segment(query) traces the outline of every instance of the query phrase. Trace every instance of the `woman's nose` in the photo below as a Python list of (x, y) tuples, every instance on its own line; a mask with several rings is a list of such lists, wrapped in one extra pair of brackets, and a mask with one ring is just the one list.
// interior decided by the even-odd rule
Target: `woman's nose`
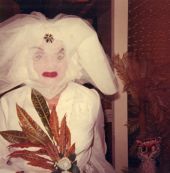
[(54, 57), (47, 57), (45, 64), (47, 67), (52, 69), (53, 68), (57, 66), (57, 61), (55, 61)]

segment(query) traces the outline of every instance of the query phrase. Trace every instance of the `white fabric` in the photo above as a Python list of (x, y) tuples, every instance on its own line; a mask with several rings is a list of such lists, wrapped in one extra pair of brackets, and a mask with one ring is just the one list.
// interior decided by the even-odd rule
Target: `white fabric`
[[(108, 62), (107, 57), (97, 37), (96, 33), (88, 23), (81, 19), (75, 16), (59, 15), (53, 19), (48, 19), (40, 13), (33, 13), (29, 15), (23, 14), (19, 14), (0, 24), (0, 93), (4, 92), (22, 83), (24, 83), (41, 91), (43, 95), (49, 98), (53, 97), (57, 94), (66, 86), (69, 81), (80, 81), (84, 83), (89, 82), (96, 86), (100, 90), (105, 94), (113, 94), (116, 92), (115, 79), (113, 72), (112, 72)], [(38, 78), (33, 69), (31, 60), (33, 55), (31, 49), (34, 47), (40, 46), (44, 40), (44, 35), (50, 33), (54, 38), (54, 40), (62, 41), (64, 45), (66, 52), (66, 57), (68, 61), (69, 66), (64, 80), (59, 83), (57, 82), (49, 88), (42, 85), (38, 82)], [(46, 43), (49, 44), (55, 44), (53, 43)]]
[[(76, 149), (78, 165), (81, 169), (81, 173), (84, 171), (87, 173), (115, 173), (112, 167), (105, 159), (105, 153), (106, 149), (104, 131), (103, 114), (102, 114), (99, 96), (95, 90), (91, 90), (84, 87), (78, 84), (72, 82), (68, 84), (66, 89), (62, 92), (56, 109), (59, 117), (59, 122), (61, 122), (62, 117), (67, 113), (67, 122), (71, 132), (72, 143), (76, 142)], [(26, 110), (32, 117), (41, 127), (45, 132), (45, 129), (37, 113), (32, 104), (31, 97), (31, 87), (25, 86), (8, 93), (1, 98), (1, 108), (0, 113), (1, 119), (0, 124), (1, 130), (21, 130), (19, 125), (18, 120), (16, 113), (16, 103)], [(7, 147), (7, 143), (1, 136), (0, 141), (0, 173), (13, 173), (16, 171), (22, 170), (26, 173), (51, 172), (49, 171), (42, 171), (41, 169), (29, 166), (26, 165), (25, 161), (14, 159), (12, 164), (9, 166), (5, 163), (6, 157), (9, 153)]]

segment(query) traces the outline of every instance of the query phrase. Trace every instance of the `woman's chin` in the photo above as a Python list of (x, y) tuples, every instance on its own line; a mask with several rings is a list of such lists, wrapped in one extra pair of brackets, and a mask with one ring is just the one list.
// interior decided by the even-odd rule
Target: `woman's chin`
[(43, 86), (50, 86), (56, 84), (57, 80), (57, 78), (47, 78), (49, 79), (44, 79), (40, 82), (43, 84), (45, 85)]

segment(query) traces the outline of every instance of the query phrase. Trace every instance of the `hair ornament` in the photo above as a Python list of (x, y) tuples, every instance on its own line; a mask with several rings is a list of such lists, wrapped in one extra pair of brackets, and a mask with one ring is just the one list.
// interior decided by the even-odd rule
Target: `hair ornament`
[(53, 35), (48, 33), (46, 34), (45, 34), (44, 38), (47, 43), (52, 43), (54, 40)]

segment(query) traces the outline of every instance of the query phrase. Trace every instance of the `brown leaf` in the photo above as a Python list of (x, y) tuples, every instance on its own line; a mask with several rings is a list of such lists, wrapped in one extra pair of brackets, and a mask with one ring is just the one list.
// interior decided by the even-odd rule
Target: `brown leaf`
[(40, 117), (43, 124), (50, 137), (52, 138), (52, 134), (50, 128), (49, 117), (50, 119), (50, 113), (46, 102), (44, 98), (37, 90), (33, 89), (32, 88), (31, 96), (32, 102), (37, 112)]
[(67, 150), (66, 155), (67, 158), (70, 154), (74, 154), (75, 152), (75, 143)]
[(51, 130), (55, 140), (57, 143), (58, 145), (59, 141), (59, 123), (57, 114), (56, 109), (56, 107), (54, 106), (51, 113), (50, 118), (50, 124)]
[(69, 129), (66, 123), (66, 149), (70, 148), (71, 144), (71, 134)]
[(48, 156), (48, 153), (46, 149), (44, 148), (40, 148), (40, 149), (36, 151), (31, 151), (34, 153), (40, 155), (44, 155)]
[(39, 156), (33, 152), (31, 151), (26, 150), (22, 150), (20, 151), (15, 151), (8, 156), (11, 158), (21, 158), (25, 160), (29, 161), (29, 164), (40, 167), (44, 168), (43, 165), (48, 166), (50, 166), (51, 167), (53, 163), (52, 161), (46, 158)]
[(71, 143), (71, 134), (69, 129), (67, 125), (66, 118), (66, 116), (64, 116), (61, 122), (60, 133), (59, 141), (60, 151), (61, 154), (65, 155), (66, 150), (70, 147)]
[(39, 156), (34, 153), (34, 152), (26, 150), (20, 150), (18, 151), (14, 151), (13, 153), (9, 154), (9, 157), (12, 158), (19, 158), (19, 157), (24, 159), (28, 161), (35, 161), (33, 160), (45, 161), (52, 162), (52, 161), (46, 158), (42, 157)]
[(114, 56), (113, 62), (114, 60), (113, 66), (116, 70), (119, 77), (122, 81), (124, 84), (130, 83), (129, 82), (129, 77), (128, 77), (126, 68), (127, 64), (127, 56), (125, 53), (122, 58), (122, 60), (119, 55)]
[(38, 144), (34, 144), (28, 141), (29, 142), (26, 142), (22, 143), (24, 142), (19, 143), (15, 143), (8, 146), (8, 147), (17, 148), (23, 148), (36, 147), (44, 147), (42, 145)]
[(9, 130), (7, 131), (2, 131), (1, 130), (0, 135), (9, 142), (11, 143), (15, 143), (26, 142), (28, 140), (27, 137), (24, 132), (20, 131), (13, 130)]
[(43, 130), (41, 128), (28, 114), (25, 110), (18, 105), (16, 103), (17, 114), (19, 118), (21, 127), (26, 135), (27, 135), (28, 139), (33, 143), (39, 144), (46, 145), (46, 143), (50, 141), (50, 140)]
[(37, 161), (33, 161), (35, 162), (28, 162), (29, 165), (43, 168), (43, 169), (47, 169), (53, 171), (54, 169), (54, 164), (44, 162), (44, 163)]
[(55, 162), (59, 160), (60, 159), (59, 155), (59, 151), (58, 150), (56, 145), (55, 147), (55, 145), (51, 143), (47, 143), (47, 144), (44, 148), (47, 152), (49, 157)]

